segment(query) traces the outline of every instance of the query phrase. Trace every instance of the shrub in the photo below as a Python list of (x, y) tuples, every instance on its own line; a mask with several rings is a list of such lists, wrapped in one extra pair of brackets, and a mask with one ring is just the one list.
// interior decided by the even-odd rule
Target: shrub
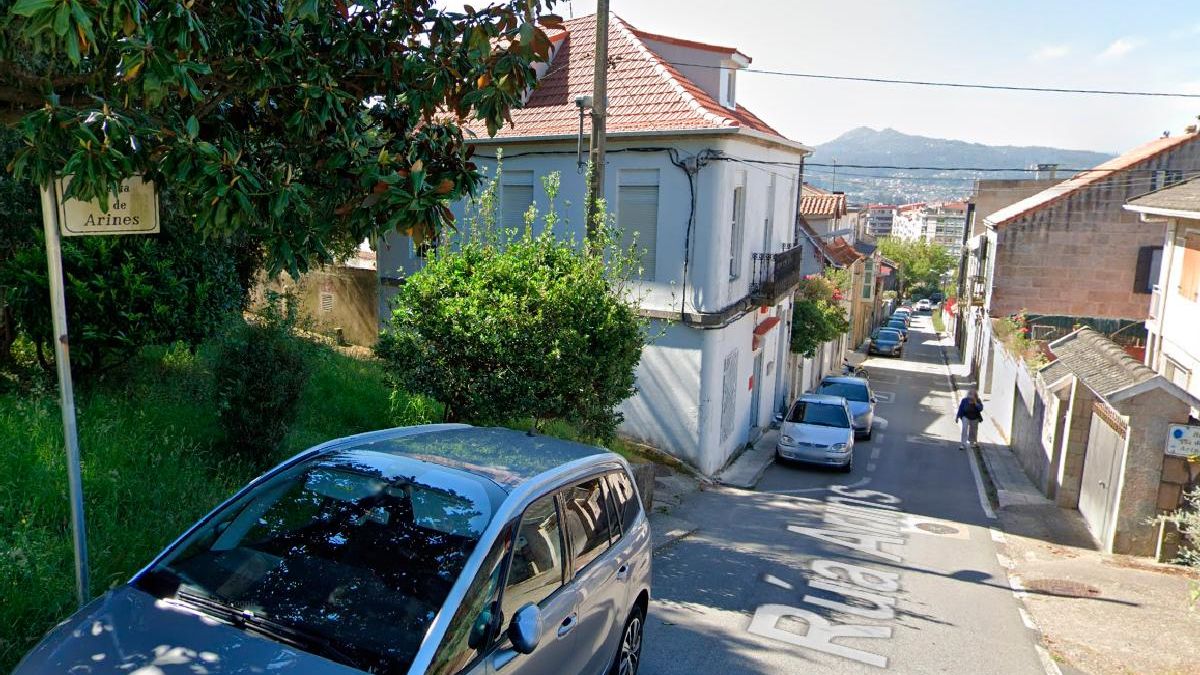
[(270, 302), (262, 323), (236, 325), (224, 337), (220, 346), (214, 370), (214, 388), (219, 420), (230, 451), (240, 455), (261, 467), (269, 463), (272, 454), (286, 435), (297, 414), (300, 397), (309, 375), (301, 344), (292, 334), (294, 315), (289, 302), (287, 309), (280, 311), (275, 302)]
[[(398, 389), (430, 397), (443, 405), (443, 418), (483, 424), (503, 424), (519, 418), (532, 418), (535, 429), (541, 420), (568, 419), (587, 436), (609, 439), (622, 419), (614, 407), (634, 393), (634, 372), (646, 339), (646, 321), (639, 317), (624, 285), (632, 268), (605, 232), (589, 247), (555, 236), (556, 217), (552, 208), (545, 217), (546, 228), (536, 236), (528, 226), (523, 232), (479, 232), (429, 251), (425, 266), (407, 280), (396, 297), (391, 323), (377, 346), (377, 353), (388, 362)], [(550, 176), (544, 181), (552, 201), (558, 178)], [(602, 249), (603, 255), (588, 254), (585, 248)], [(536, 215), (531, 209), (526, 222), (532, 223)]]

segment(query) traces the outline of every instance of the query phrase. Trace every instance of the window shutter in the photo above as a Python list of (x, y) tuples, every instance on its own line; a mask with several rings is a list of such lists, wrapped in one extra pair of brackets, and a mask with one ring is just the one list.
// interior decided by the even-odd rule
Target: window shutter
[(634, 245), (635, 236), (638, 251), (641, 255), (642, 279), (649, 281), (655, 278), (659, 191), (659, 185), (619, 185), (618, 190), (617, 217), (618, 225), (621, 231), (621, 244), (624, 249)]
[(524, 216), (534, 199), (533, 175), (531, 171), (513, 171), (505, 173), (503, 179), (499, 220), (499, 227), (524, 229)]
[(1161, 255), (1162, 247), (1139, 247), (1135, 273), (1133, 292), (1147, 294), (1152, 292), (1152, 286), (1157, 282), (1157, 278), (1151, 278), (1155, 267), (1154, 263), (1156, 254)]
[(720, 424), (720, 438), (723, 443), (733, 431), (735, 414), (738, 361), (738, 351), (736, 350), (726, 356), (723, 366), (722, 397)]

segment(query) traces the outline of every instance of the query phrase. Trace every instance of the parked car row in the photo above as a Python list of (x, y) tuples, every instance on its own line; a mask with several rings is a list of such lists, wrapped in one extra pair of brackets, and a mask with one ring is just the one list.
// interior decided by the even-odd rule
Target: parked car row
[(854, 458), (853, 450), (856, 438), (871, 439), (876, 399), (866, 378), (847, 376), (828, 376), (822, 380), (814, 393), (803, 395), (796, 400), (780, 421), (780, 436), (776, 451), (777, 460), (790, 460), (835, 467), (844, 472), (852, 471)]

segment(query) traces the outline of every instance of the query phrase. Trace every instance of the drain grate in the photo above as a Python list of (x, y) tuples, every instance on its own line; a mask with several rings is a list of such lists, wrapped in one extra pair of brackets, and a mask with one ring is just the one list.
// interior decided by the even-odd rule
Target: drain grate
[(1030, 591), (1056, 596), (1085, 598), (1097, 596), (1101, 593), (1099, 589), (1084, 583), (1075, 581), (1054, 579), (1040, 579), (1024, 582), (1024, 587)]
[(954, 534), (958, 533), (958, 529), (950, 526), (934, 523), (920, 523), (915, 525), (916, 528), (933, 534), (943, 535)]

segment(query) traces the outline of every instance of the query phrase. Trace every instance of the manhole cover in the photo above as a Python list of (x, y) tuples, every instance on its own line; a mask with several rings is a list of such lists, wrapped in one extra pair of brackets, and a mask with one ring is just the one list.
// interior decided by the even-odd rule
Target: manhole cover
[(1070, 597), (1092, 597), (1100, 594), (1100, 590), (1094, 587), (1081, 582), (1051, 579), (1032, 580), (1024, 583), (1025, 588), (1030, 591), (1052, 595)]
[(950, 534), (955, 534), (959, 531), (957, 528), (945, 525), (934, 523), (920, 523), (915, 525), (916, 528), (933, 534), (945, 535)]

